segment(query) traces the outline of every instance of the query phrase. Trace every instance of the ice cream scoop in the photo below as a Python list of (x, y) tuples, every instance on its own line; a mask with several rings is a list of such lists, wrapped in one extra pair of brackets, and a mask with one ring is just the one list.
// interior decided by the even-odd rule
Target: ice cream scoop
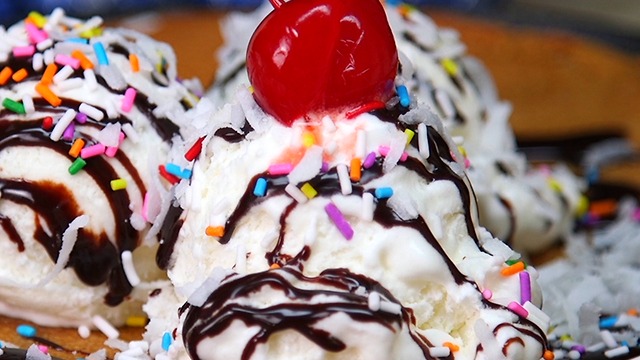
[(170, 47), (137, 32), (121, 29), (102, 28), (102, 18), (95, 17), (85, 21), (66, 16), (63, 10), (57, 9), (47, 16), (33, 12), (23, 21), (0, 31), (0, 97), (3, 106), (0, 118), (0, 314), (32, 320), (43, 325), (66, 326), (91, 325), (93, 316), (101, 316), (117, 325), (123, 323), (128, 315), (140, 311), (140, 300), (146, 298), (148, 282), (160, 274), (153, 262), (153, 247), (158, 244), (150, 225), (155, 219), (154, 202), (165, 189), (157, 176), (158, 166), (163, 163), (173, 137), (179, 135), (179, 126), (184, 112), (195, 103), (196, 97), (177, 80), (175, 55)]
[[(184, 128), (184, 141), (172, 149), (171, 165), (180, 169), (184, 178), (173, 188), (174, 202), (167, 212), (158, 262), (167, 269), (174, 288), (165, 288), (146, 305), (151, 320), (146, 337), (151, 341), (151, 356), (199, 359), (280, 359), (291, 358), (382, 359), (451, 357), (457, 359), (538, 359), (545, 353), (545, 335), (548, 319), (539, 309), (541, 301), (535, 270), (520, 260), (519, 255), (478, 225), (476, 201), (465, 171), (464, 158), (436, 114), (423, 105), (379, 102), (375, 93), (360, 93), (371, 102), (353, 104), (348, 97), (342, 106), (312, 111), (291, 121), (282, 121), (281, 114), (262, 108), (247, 88), (240, 88), (233, 100), (217, 111), (205, 100), (188, 115), (193, 117)], [(254, 93), (277, 97), (279, 92), (272, 92), (254, 83)], [(399, 90), (391, 90), (391, 97), (399, 96)], [(313, 67), (303, 75), (312, 77)], [(376, 0), (367, 6), (381, 6)], [(331, 32), (332, 23), (323, 28)]]

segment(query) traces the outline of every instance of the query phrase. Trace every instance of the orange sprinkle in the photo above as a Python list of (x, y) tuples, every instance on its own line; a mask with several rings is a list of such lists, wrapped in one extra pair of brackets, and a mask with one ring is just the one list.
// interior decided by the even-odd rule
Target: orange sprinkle
[(13, 75), (13, 71), (10, 67), (6, 66), (0, 72), (0, 85), (2, 85), (6, 84), (9, 79)]
[(69, 151), (69, 155), (75, 158), (79, 157), (80, 152), (84, 146), (86, 142), (82, 139), (78, 138), (79, 139), (76, 139)]
[(75, 49), (77, 50), (72, 51), (71, 56), (76, 59), (80, 61), (80, 66), (85, 70), (94, 68), (94, 65), (92, 61), (88, 58), (87, 58), (85, 54), (79, 50)]
[(553, 352), (549, 350), (545, 350), (545, 351), (543, 355), (543, 359), (546, 360), (554, 360), (555, 356)]
[(19, 70), (12, 75), (12, 79), (16, 82), (19, 82), (25, 79), (28, 75), (27, 69), (23, 68)]
[(62, 100), (50, 90), (48, 86), (42, 83), (38, 83), (35, 87), (36, 92), (37, 92), (48, 102), (53, 106), (56, 107), (60, 106), (62, 102)]
[(139, 60), (137, 56), (138, 55), (131, 53), (133, 54), (129, 54), (129, 61), (133, 72), (139, 72), (140, 68), (139, 64)]
[(598, 217), (604, 217), (615, 214), (617, 207), (617, 202), (611, 199), (607, 199), (605, 200), (594, 201), (590, 204), (589, 211), (590, 213)]
[(40, 82), (44, 85), (48, 85), (52, 83), (53, 82), (53, 78), (56, 73), (58, 69), (57, 65), (54, 63), (50, 63), (46, 68), (43, 74)]
[(631, 308), (627, 310), (627, 313), (628, 315), (637, 317), (638, 316), (640, 312), (639, 313), (638, 309), (634, 308)]
[(455, 352), (459, 350), (459, 346), (453, 343), (449, 342), (444, 342), (443, 345), (451, 350), (451, 352)]
[(282, 267), (279, 264), (275, 263), (271, 265), (270, 268), (271, 269), (279, 269)]
[(500, 273), (504, 276), (508, 276), (516, 274), (524, 270), (525, 266), (524, 262), (520, 261), (516, 263), (514, 263), (514, 264), (502, 269)]
[(207, 226), (207, 228), (205, 230), (206, 235), (214, 237), (222, 237), (224, 234), (224, 227), (222, 226)]
[(350, 171), (350, 179), (355, 182), (359, 181), (361, 178), (361, 163), (362, 163), (361, 159), (356, 157), (351, 160)]

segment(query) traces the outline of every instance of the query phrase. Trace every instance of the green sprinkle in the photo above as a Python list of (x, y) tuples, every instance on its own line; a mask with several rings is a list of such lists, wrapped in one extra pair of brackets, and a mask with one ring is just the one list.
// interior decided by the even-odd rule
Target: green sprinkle
[(83, 158), (78, 157), (71, 165), (68, 170), (71, 175), (73, 175), (77, 174), (80, 170), (86, 166), (86, 162)]
[(25, 108), (23, 104), (19, 102), (17, 102), (9, 98), (4, 98), (3, 102), (2, 103), (3, 107), (18, 114), (26, 114), (26, 112)]
[(507, 260), (505, 263), (510, 266), (515, 264), (519, 262), (523, 262), (525, 265), (526, 268), (526, 263), (523, 261), (519, 259), (514, 259), (516, 260)]

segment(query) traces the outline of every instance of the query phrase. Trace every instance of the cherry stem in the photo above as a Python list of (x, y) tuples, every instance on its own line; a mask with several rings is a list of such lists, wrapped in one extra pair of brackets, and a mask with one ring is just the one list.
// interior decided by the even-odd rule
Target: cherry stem
[(285, 0), (269, 0), (273, 7), (276, 9), (280, 8), (283, 4), (284, 4)]

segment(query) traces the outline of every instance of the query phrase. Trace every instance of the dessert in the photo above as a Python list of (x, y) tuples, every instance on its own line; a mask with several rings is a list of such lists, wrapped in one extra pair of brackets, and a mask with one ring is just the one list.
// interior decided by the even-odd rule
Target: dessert
[[(535, 269), (521, 261), (518, 254), (478, 225), (475, 197), (465, 172), (464, 158), (436, 114), (423, 105), (400, 103), (394, 81), (397, 73), (383, 70), (398, 64), (395, 44), (379, 1), (294, 1), (283, 3), (274, 1), (275, 10), (257, 29), (248, 47), (248, 71), (254, 92), (241, 87), (233, 99), (218, 110), (205, 99), (187, 115), (191, 117), (183, 129), (183, 141), (172, 148), (171, 165), (180, 168), (184, 177), (172, 190), (175, 199), (166, 212), (158, 261), (167, 270), (173, 286), (155, 293), (145, 307), (151, 319), (146, 332), (151, 357), (204, 359), (371, 358), (540, 359), (544, 353), (548, 319), (539, 309), (541, 302)], [(340, 103), (331, 98), (333, 88), (305, 84), (317, 69), (333, 69), (319, 74), (330, 84), (344, 80), (344, 90), (357, 89)], [(287, 68), (294, 68), (300, 85), (278, 90), (278, 82), (287, 80)], [(376, 42), (375, 56), (347, 48), (352, 44), (370, 44)], [(307, 41), (319, 27), (330, 35), (311, 43)], [(377, 74), (375, 84), (357, 77), (371, 69)], [(308, 67), (307, 58), (330, 62)], [(298, 101), (315, 94), (313, 102)], [(326, 48), (341, 48), (327, 56)]]
[(177, 79), (174, 54), (169, 46), (134, 31), (103, 28), (100, 16), (84, 21), (66, 16), (61, 8), (47, 16), (33, 12), (23, 21), (0, 31), (0, 97), (3, 105), (0, 115), (0, 290), (0, 313), (50, 326), (90, 326), (101, 317), (115, 325), (122, 324), (129, 315), (141, 313), (141, 303), (154, 285), (147, 282), (163, 276), (152, 260), (157, 241), (153, 227), (161, 193), (167, 191), (155, 176), (169, 149), (171, 139), (179, 134), (180, 119), (196, 99)]
[[(438, 27), (424, 14), (404, 4), (396, 5), (386, 4), (387, 15), (400, 53), (404, 60), (403, 75), (408, 79), (405, 84), (408, 95), (403, 102), (423, 102), (439, 116), (465, 153), (470, 165), (469, 174), (479, 204), (480, 222), (497, 237), (506, 241), (517, 250), (532, 253), (543, 251), (556, 241), (568, 235), (583, 204), (581, 195), (584, 185), (562, 164), (534, 167), (527, 163), (527, 159), (516, 151), (515, 140), (508, 121), (512, 109), (508, 103), (499, 99), (491, 77), (479, 61), (466, 53), (466, 49), (455, 31)], [(216, 82), (207, 95), (216, 103), (221, 105), (238, 87), (248, 81), (244, 65), (244, 51), (248, 42), (248, 35), (269, 11), (267, 3), (251, 14), (233, 14), (225, 20), (223, 31), (227, 39), (219, 54), (221, 60)]]

